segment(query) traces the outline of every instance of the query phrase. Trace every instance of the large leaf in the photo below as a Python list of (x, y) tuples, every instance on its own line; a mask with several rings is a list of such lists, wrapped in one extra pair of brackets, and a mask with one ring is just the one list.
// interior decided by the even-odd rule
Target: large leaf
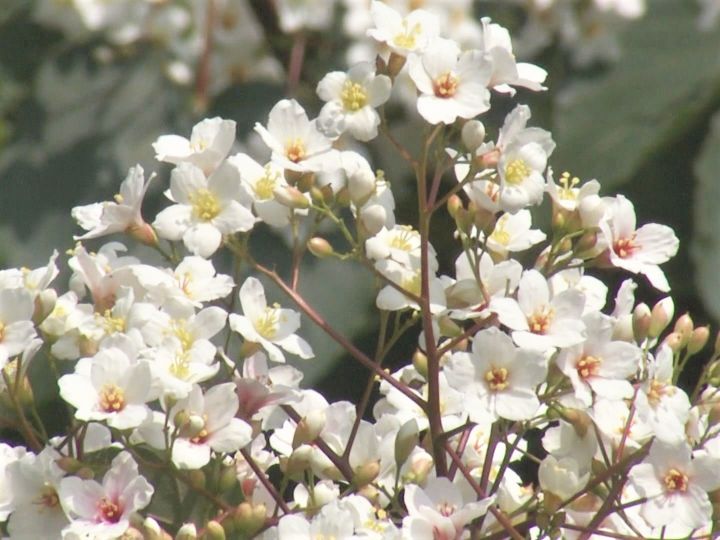
[(606, 188), (629, 180), (654, 152), (668, 148), (672, 141), (683, 138), (698, 116), (703, 114), (716, 95), (720, 81), (720, 32), (700, 32), (697, 27), (697, 9), (693, 2), (665, 1), (650, 2), (646, 18), (629, 26), (623, 37), (623, 58), (605, 74), (570, 86), (560, 98), (555, 114), (555, 136), (558, 142), (558, 150), (553, 160), (563, 170), (567, 169), (582, 177), (598, 177)]
[(712, 120), (710, 133), (704, 143), (702, 150), (695, 167), (695, 171), (698, 181), (695, 193), (695, 228), (691, 253), (696, 268), (696, 282), (705, 307), (716, 319), (720, 319), (720, 213), (717, 206), (720, 201), (720, 113), (716, 113)]

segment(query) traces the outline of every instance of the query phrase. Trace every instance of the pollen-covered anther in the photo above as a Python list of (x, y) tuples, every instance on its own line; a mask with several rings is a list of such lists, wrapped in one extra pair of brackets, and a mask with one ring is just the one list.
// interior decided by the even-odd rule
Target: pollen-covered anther
[(112, 383), (109, 383), (102, 386), (99, 395), (99, 405), (102, 410), (109, 413), (122, 411), (125, 407), (126, 403), (123, 389)]
[(449, 72), (438, 77), (433, 84), (435, 96), (441, 98), (450, 98), (454, 96), (457, 91), (458, 84), (459, 82), (456, 76)]
[(457, 510), (456, 506), (448, 502), (443, 502), (437, 505), (437, 509), (440, 514), (446, 517), (450, 516)]
[(347, 80), (344, 84), (341, 93), (341, 101), (345, 110), (355, 112), (363, 108), (367, 103), (367, 93), (364, 87), (360, 84)]
[(221, 209), (219, 200), (210, 190), (202, 188), (204, 189), (199, 189), (189, 198), (192, 205), (192, 211), (196, 218), (202, 221), (210, 221), (219, 215)]
[(117, 523), (120, 519), (122, 515), (122, 508), (116, 503), (106, 497), (104, 497), (99, 500), (97, 508), (100, 516), (103, 521), (111, 523)]
[(615, 241), (613, 245), (613, 249), (616, 254), (621, 258), (626, 258), (632, 255), (633, 251), (638, 247), (634, 240), (634, 236), (630, 238), (622, 238)]
[(301, 139), (297, 138), (288, 142), (285, 146), (285, 154), (287, 158), (294, 163), (297, 163), (303, 160), (306, 156), (306, 151), (304, 143)]
[(601, 364), (601, 359), (590, 355), (586, 355), (579, 360), (576, 365), (577, 372), (581, 379), (586, 379), (593, 376), (597, 375), (598, 370)]
[(516, 185), (522, 183), (530, 174), (531, 170), (523, 159), (515, 159), (508, 163), (505, 168), (505, 180), (507, 184)]
[(528, 319), (528, 324), (530, 332), (537, 334), (543, 335), (548, 332), (554, 316), (554, 310), (550, 308), (534, 312)]
[(395, 35), (393, 39), (393, 42), (396, 46), (407, 49), (414, 49), (417, 43), (417, 37), (421, 34), (422, 30), (421, 24), (417, 23), (411, 28), (408, 28), (408, 24), (407, 21), (402, 21), (402, 27), (403, 31)]
[(656, 379), (653, 379), (650, 384), (650, 387), (647, 393), (648, 400), (651, 405), (657, 405), (665, 395), (672, 395), (676, 388), (672, 386)]
[(255, 182), (254, 191), (259, 200), (268, 200), (274, 198), (274, 190), (278, 184), (279, 174), (275, 172), (268, 166), (266, 166), (264, 176)]
[(485, 379), (491, 391), (502, 391), (508, 387), (508, 370), (503, 367), (494, 367), (485, 373)]
[(667, 492), (686, 492), (688, 488), (688, 476), (674, 468), (672, 468), (667, 473), (663, 480)]
[(277, 333), (280, 316), (279, 308), (275, 307), (266, 307), (262, 315), (255, 320), (254, 325), (257, 332), (265, 339), (272, 340)]
[(59, 506), (59, 497), (56, 490), (51, 486), (46, 484), (41, 491), (41, 493), (37, 502), (39, 504), (47, 508), (54, 508)]

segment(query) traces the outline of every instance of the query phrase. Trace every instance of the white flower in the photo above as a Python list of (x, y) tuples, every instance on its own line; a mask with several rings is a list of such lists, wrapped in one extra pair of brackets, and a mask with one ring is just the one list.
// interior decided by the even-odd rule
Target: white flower
[(278, 102), (269, 113), (267, 128), (258, 123), (255, 124), (255, 130), (266, 144), (272, 151), (272, 161), (282, 168), (300, 172), (308, 172), (331, 171), (339, 168), (339, 158), (336, 151), (332, 149), (332, 142), (318, 130), (315, 121), (310, 121), (305, 111), (297, 101), (284, 99)]
[(412, 484), (405, 487), (404, 501), (408, 511), (407, 517), (403, 518), (402, 527), (402, 538), (407, 540), (426, 539), (455, 539), (462, 538), (465, 526), (475, 519), (485, 514), (490, 506), (494, 501), (494, 497), (485, 498), (479, 501), (466, 501), (460, 489), (447, 478), (430, 478), (423, 489), (419, 486)]
[(96, 540), (112, 540), (120, 536), (128, 529), (130, 517), (136, 512), (149, 504), (154, 489), (145, 478), (139, 475), (137, 465), (128, 452), (121, 452), (113, 460), (110, 468), (103, 478), (102, 483), (92, 480), (84, 480), (78, 477), (67, 477), (61, 480), (58, 492), (61, 504), (72, 521), (63, 532), (63, 537), (70, 534), (84, 534)]
[(278, 538), (291, 540), (314, 539), (352, 540), (357, 538), (354, 534), (354, 526), (353, 514), (348, 510), (342, 509), (335, 503), (326, 505), (316, 516), (309, 520), (301, 515), (291, 514), (283, 516), (278, 523)]
[[(377, 270), (390, 281), (397, 285), (386, 285), (380, 290), (376, 299), (376, 304), (379, 309), (390, 311), (396, 311), (406, 309), (421, 310), (420, 305), (412, 298), (401, 292), (406, 291), (419, 298), (422, 293), (422, 283), (421, 268), (408, 267), (391, 259), (382, 259), (375, 263)], [(436, 276), (434, 271), (430, 268), (429, 283), (429, 305), (432, 313), (439, 313), (446, 308), (445, 296), (442, 281)]]
[(664, 292), (669, 291), (670, 287), (664, 274), (658, 265), (666, 262), (677, 253), (679, 241), (670, 227), (657, 224), (646, 224), (636, 230), (636, 218), (633, 204), (622, 195), (618, 195), (610, 209), (610, 218), (606, 221), (601, 221), (600, 228), (608, 246), (608, 257), (612, 265), (626, 270), (633, 273), (639, 273), (645, 275), (654, 287)]
[(433, 15), (423, 10), (414, 10), (404, 17), (396, 11), (382, 2), (373, 0), (371, 6), (371, 15), (374, 27), (367, 31), (367, 35), (386, 45), (395, 53), (401, 56), (406, 56), (412, 52), (422, 52), (428, 45), (430, 41), (438, 35), (439, 29), (437, 18)]
[(668, 445), (656, 440), (652, 445), (649, 454), (642, 463), (632, 468), (629, 474), (630, 481), (641, 496), (648, 499), (642, 505), (641, 514), (651, 526), (658, 527), (672, 523), (678, 523), (694, 529), (702, 527), (710, 521), (712, 514), (712, 506), (707, 493), (720, 488), (720, 469), (718, 461), (706, 455), (691, 456), (691, 450), (687, 444)]
[(627, 379), (638, 370), (641, 357), (641, 350), (633, 344), (620, 341), (612, 341), (613, 324), (612, 319), (597, 312), (586, 315), (583, 319), (587, 330), (587, 339), (584, 343), (562, 350), (555, 361), (561, 371), (570, 378), (576, 396), (586, 406), (590, 406), (592, 402), (591, 390), (599, 396), (609, 399), (624, 399), (631, 398), (633, 394), (632, 386)]
[(176, 135), (166, 135), (159, 137), (153, 145), (157, 160), (175, 164), (186, 162), (192, 163), (201, 169), (206, 175), (210, 175), (227, 156), (235, 140), (236, 125), (234, 121), (216, 117), (201, 121), (193, 127), (190, 140)]
[(275, 5), (281, 30), (286, 33), (294, 33), (303, 29), (318, 30), (326, 29), (331, 25), (333, 18), (335, 0), (278, 0)]
[(376, 137), (380, 118), (375, 109), (389, 100), (391, 89), (391, 79), (385, 75), (376, 75), (374, 66), (367, 62), (362, 62), (349, 69), (347, 73), (338, 71), (329, 73), (317, 85), (317, 94), (325, 103), (317, 119), (319, 129), (329, 137), (334, 138), (347, 131), (359, 141), (368, 141)]
[(12, 447), (5, 443), (0, 443), (0, 522), (5, 521), (8, 517), (15, 509), (17, 505), (17, 496), (11, 486), (11, 477), (8, 470), (11, 465), (25, 455), (25, 449), (22, 447)]
[(501, 256), (507, 256), (508, 252), (524, 251), (546, 239), (545, 233), (537, 229), (532, 229), (532, 217), (529, 210), (523, 209), (514, 214), (505, 213), (497, 219), (493, 231), (487, 238), (487, 245), (490, 250)]
[(554, 205), (566, 211), (571, 212), (578, 210), (585, 199), (596, 196), (599, 192), (600, 188), (600, 183), (596, 180), (591, 180), (584, 183), (579, 187), (580, 183), (580, 179), (576, 177), (571, 177), (568, 172), (563, 172), (559, 181), (559, 185), (555, 183), (552, 169), (548, 168), (546, 190), (552, 198)]
[(121, 232), (127, 232), (146, 237), (149, 244), (153, 238), (154, 234), (142, 217), (141, 210), (143, 199), (153, 177), (152, 176), (145, 182), (143, 169), (139, 164), (130, 169), (127, 176), (120, 186), (120, 191), (115, 197), (115, 203), (110, 201), (72, 208), (72, 215), (83, 229), (90, 231), (81, 236), (75, 236), (75, 240), (83, 240)]
[(517, 300), (509, 298), (494, 298), (490, 306), (491, 310), (497, 312), (501, 323), (514, 330), (513, 339), (520, 346), (546, 351), (554, 347), (567, 347), (581, 343), (586, 337), (585, 326), (581, 319), (584, 303), (584, 293), (574, 289), (568, 289), (556, 295), (552, 295), (546, 279), (536, 270), (527, 270), (523, 274), (518, 287)]
[(550, 492), (564, 500), (570, 497), (584, 488), (589, 480), (590, 474), (588, 470), (582, 470), (580, 465), (573, 457), (563, 457), (559, 459), (552, 455), (548, 455), (543, 460), (540, 465), (538, 472), (538, 477), (541, 488), (545, 491)]
[(251, 199), (254, 210), (259, 219), (272, 226), (281, 227), (287, 226), (294, 211), (275, 199), (275, 190), (284, 188), (288, 185), (281, 167), (272, 162), (268, 163), (263, 167), (249, 156), (245, 154), (239, 153), (231, 157), (227, 160), (240, 171), (242, 182)]
[(535, 389), (545, 378), (547, 370), (546, 363), (542, 354), (535, 351), (516, 348), (508, 336), (496, 328), (479, 331), (473, 340), (471, 353), (459, 352), (453, 354), (444, 370), (450, 385), (464, 394), (471, 420), (481, 420), (486, 415), (514, 420), (525, 420), (531, 418), (536, 412), (540, 405)]
[(486, 57), (479, 51), (471, 51), (461, 52), (459, 46), (454, 41), (438, 38), (431, 43), (421, 56), (412, 55), (408, 60), (408, 68), (410, 76), (420, 92), (417, 104), (418, 112), (431, 124), (451, 124), (458, 118), (470, 119), (488, 110), (490, 94), (487, 88), (490, 78), (492, 67)]
[(280, 348), (306, 359), (314, 356), (310, 345), (295, 333), (300, 326), (300, 315), (295, 311), (282, 308), (278, 305), (268, 306), (262, 284), (255, 278), (249, 277), (243, 284), (239, 292), (239, 297), (244, 315), (230, 314), (229, 321), (232, 330), (239, 333), (248, 341), (260, 344), (268, 353), (271, 360), (277, 362), (284, 362), (285, 358)]
[(36, 335), (36, 331), (32, 319), (34, 308), (32, 295), (25, 289), (0, 289), (0, 368), (4, 366), (8, 359), (21, 353), (26, 349)]
[(182, 163), (173, 170), (171, 177), (170, 199), (177, 203), (161, 211), (155, 219), (154, 226), (160, 236), (172, 240), (183, 240), (184, 244), (192, 253), (206, 258), (212, 255), (220, 246), (224, 235), (248, 231), (254, 226), (255, 218), (250, 210), (241, 204), (240, 200), (243, 196), (239, 171), (229, 163), (224, 162), (207, 178), (201, 169), (190, 163)]
[(126, 430), (139, 426), (149, 418), (150, 412), (146, 402), (151, 400), (150, 389), (150, 369), (146, 361), (131, 361), (126, 352), (118, 348), (103, 349), (93, 358), (84, 358), (77, 363), (75, 373), (62, 376), (58, 382), (61, 397), (77, 409), (74, 416), (80, 421), (106, 421), (108, 426), (121, 430)]

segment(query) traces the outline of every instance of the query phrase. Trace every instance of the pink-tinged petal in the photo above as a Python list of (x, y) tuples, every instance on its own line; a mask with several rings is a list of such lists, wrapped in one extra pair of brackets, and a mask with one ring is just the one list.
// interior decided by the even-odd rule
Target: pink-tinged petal
[(622, 195), (618, 195), (615, 200), (615, 204), (612, 205), (612, 210), (611, 223), (614, 239), (627, 238), (631, 238), (636, 229), (636, 218), (633, 203)]
[(434, 505), (428, 494), (419, 486), (414, 484), (410, 484), (405, 487), (405, 491), (403, 499), (406, 507), (410, 514), (416, 514), (420, 513), (420, 508), (424, 506), (427, 507), (433, 507)]
[(215, 227), (208, 223), (200, 223), (193, 225), (187, 229), (183, 235), (183, 241), (185, 245), (193, 254), (204, 258), (208, 258), (216, 252), (222, 241), (222, 233)]
[(78, 477), (66, 477), (61, 480), (58, 490), (58, 494), (61, 504), (70, 517), (76, 517), (93, 520), (97, 513), (97, 506), (98, 502), (104, 495), (104, 491), (101, 485), (95, 481), (82, 480)]
[(226, 383), (214, 386), (205, 393), (205, 400), (204, 411), (207, 416), (206, 426), (209, 432), (213, 433), (226, 425), (237, 413), (239, 405), (238, 397), (235, 391), (236, 387), (234, 383)]
[(232, 418), (228, 424), (223, 428), (212, 433), (207, 442), (215, 452), (234, 452), (244, 447), (252, 441), (252, 429), (249, 424), (244, 421), (237, 418)]

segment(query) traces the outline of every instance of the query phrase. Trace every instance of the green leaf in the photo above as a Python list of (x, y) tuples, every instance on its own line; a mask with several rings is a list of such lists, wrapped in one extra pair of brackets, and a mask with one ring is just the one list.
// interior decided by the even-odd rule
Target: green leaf
[(697, 29), (697, 11), (692, 2), (660, 1), (650, 4), (646, 18), (629, 26), (623, 37), (623, 55), (619, 62), (601, 76), (573, 84), (560, 96), (555, 113), (555, 136), (559, 147), (553, 160), (559, 170), (568, 170), (584, 178), (597, 177), (607, 189), (628, 181), (653, 154), (669, 147), (673, 141), (682, 139), (698, 117), (702, 115), (716, 97), (720, 83), (720, 32), (703, 32)]
[(691, 250), (691, 255), (695, 265), (696, 281), (704, 306), (716, 319), (720, 319), (720, 248), (720, 212), (718, 212), (718, 201), (720, 201), (720, 113), (716, 113), (713, 118), (710, 132), (703, 145), (701, 152), (695, 165), (695, 172), (698, 182), (696, 186), (694, 203), (695, 209), (695, 228)]

